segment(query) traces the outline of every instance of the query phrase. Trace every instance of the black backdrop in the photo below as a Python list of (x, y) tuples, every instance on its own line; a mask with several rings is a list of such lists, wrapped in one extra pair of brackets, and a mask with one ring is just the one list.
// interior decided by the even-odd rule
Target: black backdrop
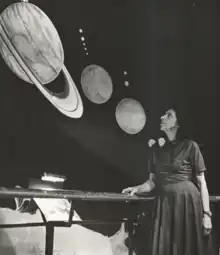
[[(32, 3), (37, 5), (51, 18), (59, 33), (64, 46), (65, 58), (65, 64), (72, 76), (81, 94), (84, 105), (84, 115), (80, 120), (70, 119), (60, 114), (43, 96), (35, 87), (20, 80), (8, 69), (2, 58), (0, 59), (1, 79), (0, 108), (1, 123), (0, 128), (0, 144), (1, 184), (10, 186), (18, 183), (24, 185), (28, 177), (37, 176), (45, 171), (68, 175), (67, 187), (74, 189), (78, 189), (119, 192), (123, 187), (143, 181), (147, 178), (147, 142), (157, 128), (159, 117), (165, 105), (170, 101), (178, 101), (189, 117), (187, 121), (193, 129), (194, 138), (198, 143), (203, 144), (202, 150), (209, 172), (207, 177), (210, 193), (220, 193), (219, 187), (215, 183), (217, 172), (217, 81), (219, 77), (217, 70), (217, 58), (219, 27), (219, 11), (218, 0), (209, 1), (205, 0), (165, 0), (138, 0), (74, 0), (69, 1), (47, 0), (33, 0)], [(80, 76), (83, 69), (87, 64), (97, 64), (102, 66), (108, 71), (112, 78), (114, 86), (114, 92), (112, 98), (106, 104), (96, 105), (87, 100), (82, 91), (80, 83)], [(118, 102), (125, 97), (132, 97), (140, 101), (148, 115), (147, 124), (142, 132), (136, 135), (129, 135), (123, 132), (118, 126), (115, 119), (115, 108)], [(89, 56), (85, 56), (80, 38), (79, 27), (84, 29)], [(49, 85), (51, 89), (60, 90), (62, 83), (61, 74), (53, 83)], [(123, 73), (124, 69), (128, 71), (128, 76), (131, 84), (128, 88), (123, 85), (125, 79)], [(1, 12), (8, 5), (14, 2), (10, 0), (1, 0), (0, 7)]]

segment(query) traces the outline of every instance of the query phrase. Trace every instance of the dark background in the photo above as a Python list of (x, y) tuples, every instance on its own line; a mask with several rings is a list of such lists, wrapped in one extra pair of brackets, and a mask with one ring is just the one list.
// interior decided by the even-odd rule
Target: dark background
[[(188, 117), (188, 122), (193, 131), (194, 139), (200, 144), (208, 170), (207, 180), (210, 194), (220, 194), (219, 185), (215, 184), (218, 173), (217, 158), (217, 83), (219, 76), (217, 69), (217, 52), (219, 43), (218, 39), (220, 29), (218, 0), (207, 1), (203, 0), (147, 0), (64, 0), (33, 0), (32, 3), (38, 6), (50, 17), (58, 31), (63, 44), (65, 56), (65, 64), (78, 88), (84, 104), (84, 116), (80, 119), (71, 119), (63, 115), (54, 108), (35, 87), (17, 78), (0, 57), (1, 82), (0, 105), (0, 143), (1, 185), (10, 186), (16, 184), (25, 185), (27, 179), (32, 176), (38, 176), (45, 171), (68, 175), (67, 188), (87, 190), (120, 192), (124, 187), (142, 182), (147, 178), (148, 139), (153, 136), (158, 127), (158, 119), (167, 103), (174, 100), (179, 102)], [(104, 105), (96, 105), (90, 102), (83, 94), (80, 83), (80, 75), (87, 64), (97, 64), (105, 68), (112, 78), (114, 87), (112, 98)], [(141, 102), (148, 116), (146, 127), (138, 135), (128, 135), (119, 128), (115, 119), (115, 109), (118, 102), (125, 97), (133, 97)], [(89, 56), (85, 55), (80, 38), (79, 27), (84, 30)], [(49, 85), (51, 89), (61, 89), (63, 82), (61, 75)], [(15, 1), (1, 0), (0, 11)], [(128, 71), (129, 87), (124, 86), (125, 77), (123, 73), (124, 69)]]

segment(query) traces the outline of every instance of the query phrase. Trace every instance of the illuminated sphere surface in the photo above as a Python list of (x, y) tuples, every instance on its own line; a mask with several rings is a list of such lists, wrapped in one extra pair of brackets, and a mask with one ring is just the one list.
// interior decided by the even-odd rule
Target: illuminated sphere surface
[[(26, 2), (19, 2), (9, 5), (0, 15), (0, 52), (5, 62), (8, 66), (18, 77), (27, 82), (36, 85), (40, 91), (50, 102), (58, 110), (65, 115), (71, 118), (80, 118), (83, 113), (83, 104), (79, 93), (76, 86), (64, 64), (64, 53), (61, 41), (56, 29), (53, 24), (47, 16), (41, 9), (34, 5)], [(62, 70), (64, 77), (64, 91), (58, 94), (49, 91), (44, 85), (53, 81)]]
[[(27, 82), (34, 83), (28, 76), (22, 67), (21, 62), (27, 67), (38, 81), (42, 84), (47, 84), (57, 77), (63, 67), (64, 57), (63, 47), (58, 34), (53, 24), (44, 12), (36, 6), (32, 4), (24, 2), (19, 2), (10, 5), (0, 14), (0, 52), (4, 60), (11, 70), (20, 78)], [(19, 57), (23, 60), (19, 62)]]
[(146, 123), (146, 115), (143, 107), (140, 102), (134, 99), (130, 98), (126, 98), (126, 99), (121, 100), (118, 104), (116, 108), (116, 120), (118, 124), (122, 130), (129, 134), (136, 134), (140, 132), (144, 127)]
[(98, 104), (102, 104), (107, 102), (111, 97), (113, 90), (113, 86), (111, 78), (108, 73), (105, 69), (97, 65), (88, 65), (83, 71), (81, 77), (81, 83), (83, 91), (86, 97), (92, 102)]

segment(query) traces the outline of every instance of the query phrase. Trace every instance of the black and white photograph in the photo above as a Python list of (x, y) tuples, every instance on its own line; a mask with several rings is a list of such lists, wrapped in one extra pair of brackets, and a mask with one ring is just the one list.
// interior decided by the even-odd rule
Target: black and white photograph
[(0, 255), (220, 255), (220, 197), (217, 126), (219, 100), (217, 91), (220, 75), (217, 63), (219, 59), (220, 17), (220, 0), (29, 0), (0, 0), (0, 7), (0, 175)]

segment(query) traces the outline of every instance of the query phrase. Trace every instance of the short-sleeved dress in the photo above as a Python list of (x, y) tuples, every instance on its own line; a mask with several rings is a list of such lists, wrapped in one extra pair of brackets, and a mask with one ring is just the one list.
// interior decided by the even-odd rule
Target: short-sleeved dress
[(185, 139), (186, 140), (176, 140), (172, 142), (167, 142), (163, 147), (155, 146), (152, 149), (152, 153), (150, 159), (149, 171), (155, 173), (156, 177), (156, 197), (153, 212), (153, 220), (151, 250), (150, 255), (210, 255), (215, 253), (212, 248), (211, 235), (205, 237), (203, 234), (203, 224), (202, 226), (203, 210), (200, 192), (194, 181), (197, 174), (206, 171), (204, 160), (197, 143), (193, 141)]

